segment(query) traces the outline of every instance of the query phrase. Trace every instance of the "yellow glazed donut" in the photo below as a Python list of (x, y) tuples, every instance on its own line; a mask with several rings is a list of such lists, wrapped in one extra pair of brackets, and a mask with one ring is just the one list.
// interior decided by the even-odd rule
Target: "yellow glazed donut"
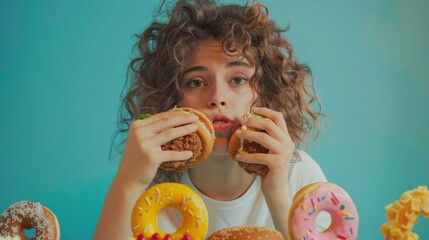
[(429, 217), (429, 192), (427, 186), (421, 186), (416, 189), (404, 192), (400, 198), (400, 199), (391, 204), (386, 207), (386, 215), (388, 222), (383, 224), (379, 230), (385, 235), (385, 240), (394, 240), (398, 239), (411, 240), (418, 239), (418, 235), (410, 231), (418, 221), (418, 214), (421, 214), (426, 217)]
[(207, 210), (203, 201), (192, 189), (182, 184), (176, 183), (162, 183), (153, 186), (145, 191), (137, 201), (133, 209), (132, 214), (131, 225), (134, 237), (138, 237), (142, 233), (144, 238), (149, 238), (158, 233), (162, 240), (167, 234), (160, 229), (157, 224), (157, 217), (160, 211), (168, 207), (176, 208), (182, 217), (182, 224), (176, 232), (168, 234), (174, 239), (181, 239), (186, 235), (190, 235), (193, 240), (203, 240), (207, 232), (208, 224), (208, 217)]

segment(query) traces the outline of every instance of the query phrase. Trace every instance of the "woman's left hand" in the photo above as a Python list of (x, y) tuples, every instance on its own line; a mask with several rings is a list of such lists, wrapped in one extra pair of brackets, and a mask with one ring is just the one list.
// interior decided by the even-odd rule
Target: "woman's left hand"
[(290, 163), (295, 149), (295, 145), (289, 134), (287, 126), (282, 113), (266, 108), (255, 108), (251, 111), (264, 117), (265, 118), (249, 118), (244, 125), (263, 130), (263, 131), (240, 130), (236, 132), (237, 136), (241, 138), (256, 142), (260, 144), (269, 150), (269, 153), (240, 154), (236, 156), (239, 161), (250, 163), (257, 163), (266, 165), (269, 169), (267, 175), (263, 178), (261, 188), (265, 195), (273, 196), (278, 194), (285, 195), (285, 190), (289, 190), (288, 181), (288, 175), (290, 167)]

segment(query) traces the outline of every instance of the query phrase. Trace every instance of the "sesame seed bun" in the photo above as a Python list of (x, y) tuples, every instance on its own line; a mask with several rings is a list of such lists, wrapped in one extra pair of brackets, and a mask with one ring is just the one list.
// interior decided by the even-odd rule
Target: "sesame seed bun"
[(206, 240), (228, 240), (247, 239), (270, 240), (285, 240), (281, 233), (276, 230), (262, 227), (254, 226), (240, 226), (238, 227), (231, 227), (222, 229), (215, 232), (210, 235)]

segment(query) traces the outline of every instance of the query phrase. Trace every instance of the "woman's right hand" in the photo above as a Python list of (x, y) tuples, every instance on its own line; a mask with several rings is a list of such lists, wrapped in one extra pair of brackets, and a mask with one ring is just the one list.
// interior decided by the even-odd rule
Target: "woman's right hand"
[(192, 152), (162, 151), (161, 146), (166, 143), (178, 137), (183, 136), (196, 131), (196, 126), (195, 122), (199, 120), (195, 114), (186, 114), (175, 111), (170, 111), (157, 114), (143, 120), (138, 120), (132, 123), (129, 130), (127, 139), (119, 168), (114, 180), (107, 194), (96, 230), (94, 234), (94, 239), (124, 239), (132, 234), (129, 222), (134, 204), (152, 181), (160, 164), (167, 161), (186, 160), (192, 156)]
[(153, 115), (146, 119), (134, 121), (130, 126), (120, 166), (117, 175), (123, 183), (130, 187), (142, 187), (143, 191), (152, 181), (160, 164), (167, 161), (171, 161), (186, 160), (192, 157), (192, 151), (187, 151), (180, 152), (176, 151), (163, 151), (161, 148), (162, 145), (178, 137), (186, 135), (196, 131), (198, 126), (194, 124), (199, 118), (194, 114), (184, 114), (180, 112), (173, 111), (169, 111)]

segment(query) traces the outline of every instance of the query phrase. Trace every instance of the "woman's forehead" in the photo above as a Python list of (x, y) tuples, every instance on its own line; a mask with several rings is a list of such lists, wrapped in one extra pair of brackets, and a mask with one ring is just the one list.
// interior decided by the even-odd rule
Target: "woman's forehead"
[(242, 52), (242, 48), (238, 48), (237, 50), (233, 51), (227, 51), (222, 41), (216, 40), (205, 40), (200, 42), (199, 42), (194, 46), (194, 50), (193, 54), (190, 55), (189, 60), (191, 61), (196, 58), (203, 57), (209, 57), (212, 55), (223, 55), (225, 59), (235, 60), (244, 62), (248, 63), (253, 62), (247, 58), (252, 57), (253, 59), (253, 54), (248, 56), (245, 56)]

